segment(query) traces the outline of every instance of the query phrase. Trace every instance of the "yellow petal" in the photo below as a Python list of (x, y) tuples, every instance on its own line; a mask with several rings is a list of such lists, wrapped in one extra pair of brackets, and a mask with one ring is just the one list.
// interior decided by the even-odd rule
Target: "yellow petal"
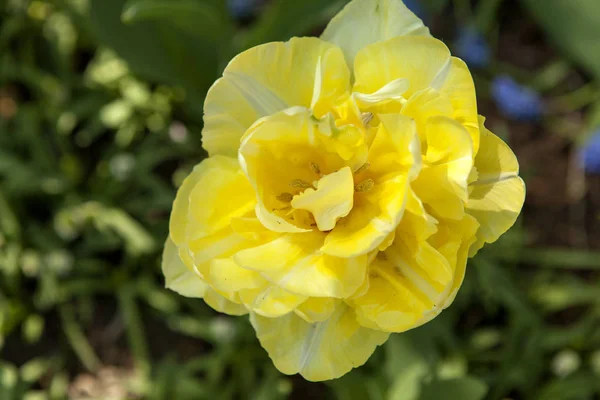
[(173, 205), (169, 223), (169, 229), (170, 237), (176, 245), (180, 245), (184, 243), (189, 219), (189, 195), (208, 168), (207, 160), (205, 160), (194, 167), (193, 171), (186, 177), (177, 192)]
[(420, 154), (414, 121), (407, 117), (398, 115), (380, 115), (381, 122), (369, 151), (369, 168), (356, 174), (357, 188), (361, 182), (373, 181), (373, 185), (368, 191), (356, 193), (354, 207), (348, 216), (340, 220), (336, 226), (328, 235), (322, 250), (325, 253), (340, 257), (353, 257), (367, 253), (377, 248), (396, 228), (402, 216), (408, 188), (409, 179), (417, 173), (420, 166)]
[(210, 307), (219, 312), (235, 316), (245, 315), (249, 312), (243, 304), (239, 304), (228, 299), (209, 287), (205, 293), (204, 300)]
[(303, 192), (292, 199), (291, 204), (292, 208), (306, 210), (312, 213), (320, 231), (328, 231), (334, 228), (336, 223), (339, 219), (348, 215), (353, 206), (354, 188), (354, 184), (352, 171), (349, 167), (345, 167), (335, 172), (327, 175), (318, 180), (316, 190), (311, 188), (307, 189)]
[(256, 197), (252, 187), (239, 165), (237, 159), (221, 156), (215, 156), (204, 160), (201, 165), (202, 171), (194, 187), (189, 194), (189, 218), (186, 232), (188, 241), (200, 238), (229, 226), (231, 219), (245, 215), (255, 207)]
[[(308, 211), (294, 210), (290, 203), (293, 198), (306, 191), (308, 195), (322, 176), (329, 184), (318, 187), (325, 190), (335, 186), (335, 177), (346, 177), (339, 188), (342, 193), (341, 208), (336, 210), (334, 215), (324, 215), (327, 204), (320, 204), (324, 209), (313, 209), (328, 221), (322, 220), (321, 223), (327, 225), (339, 217), (348, 206), (348, 192), (351, 188), (350, 177), (344, 167), (355, 161), (354, 153), (366, 156), (366, 145), (363, 135), (353, 126), (338, 128), (328, 118), (318, 121), (305, 110), (301, 112), (284, 112), (265, 118), (248, 130), (243, 139), (240, 149), (240, 162), (257, 194), (258, 200), (256, 215), (263, 225), (272, 231), (298, 233), (313, 230), (315, 219)], [(333, 177), (326, 176), (338, 172)]]
[(204, 280), (198, 275), (185, 266), (178, 254), (178, 249), (169, 237), (165, 243), (162, 259), (162, 271), (165, 277), (165, 287), (187, 297), (202, 298), (207, 290), (208, 286)]
[(234, 232), (231, 228), (227, 228), (214, 234), (189, 242), (188, 243), (190, 253), (194, 264), (194, 268), (206, 279), (208, 279), (210, 266), (210, 262), (215, 259), (228, 258), (232, 256), (238, 251), (247, 247), (255, 244), (255, 243)]
[(365, 326), (391, 332), (402, 332), (413, 328), (421, 324), (421, 321), (436, 307), (427, 296), (417, 288), (413, 282), (404, 275), (403, 271), (410, 270), (410, 266), (403, 265), (401, 269), (390, 261), (381, 258), (377, 258), (370, 266), (369, 283), (369, 288), (363, 296), (353, 299), (351, 304), (355, 307), (359, 323)]
[(210, 264), (208, 279), (213, 287), (218, 290), (224, 292), (237, 292), (244, 289), (255, 289), (265, 285), (266, 281), (255, 271), (249, 270), (239, 267), (235, 261), (230, 258), (212, 260)]
[(441, 307), (442, 309), (448, 307), (453, 301), (464, 279), (469, 249), (475, 241), (475, 234), (479, 226), (478, 222), (471, 216), (466, 213), (460, 221), (446, 220), (439, 224), (437, 233), (431, 237), (429, 241), (448, 261), (453, 268), (454, 272), (454, 276), (452, 286)]
[(338, 97), (349, 90), (349, 72), (340, 49), (331, 44), (316, 38), (293, 38), (289, 41), (269, 43), (252, 48), (236, 56), (225, 69), (222, 78), (218, 80), (208, 92), (204, 108), (203, 145), (210, 155), (223, 154), (233, 156), (237, 153), (242, 135), (255, 122), (259, 119), (293, 106), (314, 107), (320, 110), (325, 109)]
[(451, 63), (450, 51), (441, 41), (430, 37), (418, 36), (401, 36), (386, 41), (374, 44), (364, 48), (357, 54), (354, 65), (355, 79), (354, 92), (367, 93), (373, 93), (392, 81), (402, 78), (407, 79), (410, 85), (403, 97), (408, 98), (417, 92), (429, 88), (439, 90), (446, 79)]
[(257, 271), (269, 281), (289, 291), (307, 296), (344, 298), (351, 295), (362, 284), (366, 274), (367, 262), (367, 255), (351, 258), (339, 258), (324, 254), (319, 250), (323, 243), (324, 235), (320, 232), (297, 234), (288, 234), (266, 244), (238, 252), (234, 258), (240, 267)]
[(353, 0), (338, 15), (333, 18), (323, 33), (321, 38), (338, 46), (342, 49), (349, 65), (353, 63), (356, 54), (363, 48), (374, 43), (387, 40), (397, 36), (410, 35), (420, 35), (429, 36), (429, 29), (424, 26), (422, 21), (417, 17), (405, 6), (401, 0)]
[(325, 321), (327, 319), (333, 314), (337, 306), (341, 304), (341, 300), (332, 298), (322, 298), (312, 297), (308, 299), (294, 310), (295, 313), (309, 323), (313, 323)]
[(401, 114), (414, 119), (419, 133), (423, 150), (426, 151), (427, 137), (427, 124), (430, 118), (443, 116), (451, 118), (454, 112), (450, 98), (443, 93), (430, 88), (427, 88), (416, 93), (410, 97), (400, 110)]
[(421, 166), (421, 150), (417, 133), (415, 121), (408, 117), (400, 115), (379, 115), (380, 123), (377, 132), (369, 150), (369, 172), (374, 175), (384, 176), (398, 174), (405, 174), (411, 179), (417, 175)]
[(254, 289), (247, 289), (241, 290), (239, 294), (242, 302), (248, 309), (257, 314), (270, 318), (280, 317), (292, 312), (298, 306), (308, 299), (307, 297), (289, 292), (273, 284), (268, 283), (261, 287)]
[(477, 240), (470, 251), (470, 255), (474, 255), (485, 243), (493, 243), (514, 224), (522, 208), (525, 198), (525, 185), (522, 179), (518, 176), (519, 168), (517, 159), (511, 149), (499, 138), (483, 126), (483, 119), (481, 125), (481, 143), (480, 150), (475, 160), (475, 166), (478, 172), (477, 180), (471, 183), (469, 198), (466, 209), (469, 214), (475, 217), (481, 226), (477, 234)]
[(409, 186), (406, 176), (396, 176), (382, 182), (376, 182), (374, 186), (369, 192), (356, 194), (355, 206), (348, 217), (341, 219), (333, 230), (328, 234), (321, 251), (332, 256), (343, 257), (356, 257), (364, 255), (377, 248), (396, 227), (398, 222), (402, 217), (406, 195)]
[(408, 80), (404, 78), (399, 78), (388, 83), (384, 86), (373, 93), (368, 94), (366, 93), (355, 92), (353, 95), (357, 102), (363, 109), (367, 109), (374, 105), (405, 99), (403, 96), (410, 86), (410, 84)]
[(474, 154), (477, 154), (479, 147), (479, 123), (477, 111), (477, 103), (474, 82), (467, 66), (463, 61), (455, 57), (452, 57), (451, 64), (446, 78), (439, 91), (448, 96), (454, 109), (453, 118), (463, 125), (470, 133), (474, 150)]
[(473, 151), (471, 139), (466, 129), (459, 123), (451, 119), (443, 117), (435, 117), (429, 119), (427, 126), (427, 146), (426, 163), (416, 180), (412, 183), (412, 187), (420, 199), (431, 207), (439, 216), (455, 219), (461, 219), (464, 213), (464, 205), (468, 199), (468, 178), (473, 165)]
[(282, 373), (290, 375), (298, 373), (310, 381), (320, 381), (338, 378), (354, 368), (364, 364), (378, 346), (384, 343), (388, 337), (388, 333), (362, 327), (357, 323), (353, 310), (345, 305), (340, 304), (328, 320), (311, 324), (293, 313), (280, 318), (267, 318), (251, 313), (251, 322), (256, 332), (261, 345), (266, 349), (275, 365)]

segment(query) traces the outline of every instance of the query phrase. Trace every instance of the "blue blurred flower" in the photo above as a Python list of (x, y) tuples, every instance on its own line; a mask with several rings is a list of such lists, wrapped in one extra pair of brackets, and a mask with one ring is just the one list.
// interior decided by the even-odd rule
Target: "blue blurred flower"
[(456, 43), (456, 49), (457, 55), (467, 63), (470, 67), (479, 68), (484, 68), (489, 64), (490, 56), (490, 49), (483, 35), (473, 28), (464, 28), (459, 30), (459, 34)]
[(600, 174), (600, 130), (597, 130), (588, 141), (582, 149), (580, 154), (582, 165), (586, 172)]
[(228, 6), (231, 13), (236, 19), (240, 19), (247, 18), (255, 14), (256, 9), (260, 4), (262, 0), (227, 0)]
[(410, 10), (416, 15), (423, 20), (427, 20), (427, 14), (422, 4), (421, 0), (403, 0), (408, 9)]
[(537, 92), (527, 87), (521, 85), (511, 77), (506, 75), (501, 75), (494, 79), (491, 86), (491, 93), (500, 111), (510, 118), (523, 121), (537, 121), (543, 112), (544, 106), (542, 98)]

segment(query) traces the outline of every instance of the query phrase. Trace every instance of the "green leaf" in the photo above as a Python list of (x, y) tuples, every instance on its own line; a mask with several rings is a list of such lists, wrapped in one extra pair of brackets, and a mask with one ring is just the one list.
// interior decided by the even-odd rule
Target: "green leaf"
[(481, 400), (486, 395), (488, 388), (486, 384), (480, 380), (472, 377), (464, 377), (455, 379), (434, 381), (423, 386), (419, 400), (437, 400), (441, 399), (450, 400)]
[(272, 2), (266, 10), (259, 18), (257, 22), (249, 33), (243, 47), (248, 48), (265, 42), (287, 40), (294, 36), (304, 36), (315, 33), (310, 30), (324, 28), (329, 19), (339, 11), (348, 0), (336, 0), (332, 1), (314, 0), (304, 0), (300, 1), (292, 0), (277, 0)]
[[(93, 30), (99, 40), (113, 49), (125, 60), (133, 71), (151, 81), (181, 86), (187, 89), (196, 100), (204, 94), (217, 77), (219, 68), (219, 55), (228, 36), (223, 34), (227, 25), (217, 11), (207, 6), (199, 6), (195, 14), (187, 17), (181, 16), (183, 2), (145, 1), (128, 6), (124, 18), (129, 24), (124, 23), (121, 16), (125, 5), (125, 0), (91, 0), (89, 16)], [(196, 21), (196, 29), (192, 31), (191, 20), (201, 14), (201, 19)], [(219, 33), (210, 29), (217, 24), (222, 27)], [(159, 9), (166, 17), (160, 19), (157, 14)], [(220, 40), (215, 40), (215, 36), (220, 33), (224, 37)], [(177, 19), (173, 15), (180, 15)]]
[(220, 40), (225, 35), (230, 35), (232, 27), (230, 23), (224, 23), (217, 9), (209, 4), (191, 0), (176, 0), (167, 2), (163, 0), (131, 0), (126, 3), (122, 16), (122, 20), (127, 24), (135, 24), (144, 21), (154, 21), (170, 23), (195, 36)]
[(522, 0), (532, 15), (556, 44), (574, 61), (579, 64), (597, 77), (600, 77), (600, 32), (600, 3), (596, 0), (548, 0), (544, 1), (534, 0)]

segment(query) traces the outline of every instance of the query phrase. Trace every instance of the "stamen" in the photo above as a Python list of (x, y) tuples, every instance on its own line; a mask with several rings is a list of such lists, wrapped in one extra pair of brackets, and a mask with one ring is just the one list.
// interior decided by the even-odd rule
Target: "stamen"
[(321, 171), (319, 165), (313, 162), (309, 162), (309, 166), (312, 172), (319, 175), (321, 174)]
[(280, 194), (276, 197), (279, 201), (287, 203), (292, 201), (293, 197), (294, 196), (290, 193), (285, 192)]
[(356, 192), (367, 192), (371, 190), (374, 186), (375, 183), (374, 180), (369, 178), (364, 181), (360, 183), (355, 185), (355, 188), (354, 186)]
[(368, 126), (371, 121), (372, 121), (374, 117), (373, 113), (369, 112), (365, 112), (367, 113), (362, 113), (362, 116), (361, 114), (362, 121), (365, 126)]
[(300, 179), (295, 179), (290, 182), (290, 186), (294, 188), (305, 189), (310, 188), (313, 186), (307, 182)]
[(367, 162), (364, 164), (355, 171), (354, 174), (358, 174), (367, 170), (370, 168), (370, 164), (371, 163)]

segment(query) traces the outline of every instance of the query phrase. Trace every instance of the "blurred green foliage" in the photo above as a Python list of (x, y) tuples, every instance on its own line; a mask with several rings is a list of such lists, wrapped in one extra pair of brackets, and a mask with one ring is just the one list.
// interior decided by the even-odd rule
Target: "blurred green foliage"
[[(231, 57), (249, 46), (317, 31), (346, 1), (272, 1), (252, 23), (235, 21), (223, 0), (0, 0), (0, 352), (0, 400), (85, 398), (204, 399), (250, 398), (254, 399), (313, 398), (418, 400), (539, 399), (592, 399), (600, 396), (600, 255), (593, 253), (526, 248), (527, 234), (520, 225), (472, 261), (464, 285), (454, 305), (433, 322), (402, 335), (395, 335), (361, 368), (328, 384), (313, 384), (277, 372), (256, 339), (247, 319), (218, 315), (198, 300), (183, 298), (163, 288), (159, 262), (175, 188), (205, 155), (200, 145), (203, 96)], [(561, 2), (548, 2), (536, 12), (537, 2), (524, 0), (575, 61), (598, 71), (599, 54), (589, 48), (599, 24), (556, 21)], [(561, 61), (535, 75), (534, 85), (550, 88), (570, 67)], [(499, 0), (477, 8), (472, 18), (484, 29), (492, 29)], [(430, 1), (430, 10), (443, 11), (449, 1)], [(116, 379), (108, 368), (123, 368)], [(595, 17), (590, 0), (588, 18)], [(459, 12), (466, 2), (456, 1)]]

